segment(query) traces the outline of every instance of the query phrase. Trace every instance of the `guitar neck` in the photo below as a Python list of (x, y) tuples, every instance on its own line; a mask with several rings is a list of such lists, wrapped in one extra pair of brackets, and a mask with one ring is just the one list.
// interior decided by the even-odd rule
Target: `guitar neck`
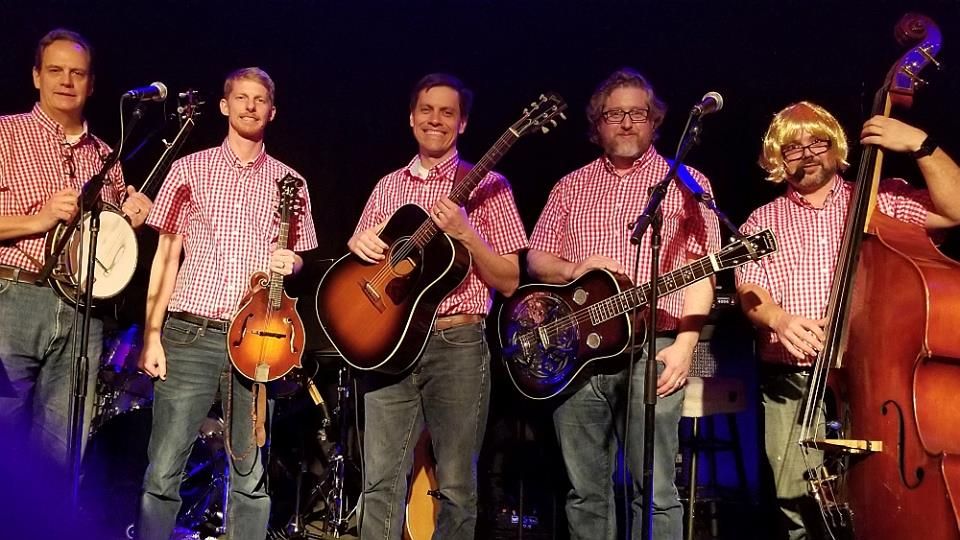
[[(454, 186), (449, 196), (452, 201), (459, 206), (463, 206), (467, 201), (471, 193), (487, 174), (492, 169), (519, 138), (512, 130), (507, 130), (466, 175), (462, 180)], [(411, 240), (421, 247), (428, 243), (439, 231), (433, 221), (428, 219), (418, 229)]]
[(454, 186), (449, 197), (456, 205), (464, 206), (473, 190), (519, 138), (511, 131), (507, 130), (458, 184)]
[[(270, 305), (275, 308), (279, 308), (282, 297), (284, 276), (271, 270), (270, 274), (269, 295)], [(280, 224), (277, 244), (279, 248), (288, 249), (289, 223), (289, 218), (285, 217)]]
[[(652, 288), (650, 282), (619, 293), (586, 308), (593, 324), (597, 324), (649, 304), (652, 292)], [(713, 255), (708, 255), (694, 262), (659, 277), (657, 281), (656, 293), (658, 298), (676, 291), (716, 273), (717, 267)]]
[(139, 191), (149, 198), (154, 199), (162, 182), (169, 170), (172, 164), (192, 130), (195, 124), (193, 118), (188, 118), (184, 122), (172, 143), (167, 146), (160, 158), (140, 188)]

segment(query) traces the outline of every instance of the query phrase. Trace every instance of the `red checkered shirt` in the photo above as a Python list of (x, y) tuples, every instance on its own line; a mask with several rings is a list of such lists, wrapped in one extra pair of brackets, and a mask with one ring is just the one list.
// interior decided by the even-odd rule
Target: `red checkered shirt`
[[(416, 204), (428, 212), (439, 199), (450, 194), (460, 160), (458, 154), (454, 155), (430, 169), (426, 178), (420, 178), (416, 174), (420, 166), (419, 156), (415, 157), (407, 166), (389, 174), (378, 181), (367, 202), (355, 232), (370, 228), (384, 221), (400, 207), (406, 204)], [(469, 219), (482, 239), (497, 253), (502, 255), (516, 252), (527, 247), (527, 238), (508, 182), (503, 176), (490, 171), (480, 182), (465, 205)], [(438, 316), (457, 314), (488, 314), (492, 304), (491, 290), (472, 269), (464, 282), (442, 301), (438, 309)]]
[[(777, 238), (778, 252), (756, 262), (736, 268), (736, 282), (738, 287), (746, 283), (758, 285), (770, 293), (774, 301), (787, 312), (816, 321), (826, 315), (834, 271), (838, 257), (853, 186), (838, 175), (822, 209), (814, 208), (790, 186), (785, 194), (755, 210), (741, 228), (742, 233), (749, 235), (769, 227)], [(928, 213), (933, 207), (927, 191), (914, 189), (901, 179), (888, 179), (880, 182), (877, 205), (880, 212), (905, 222), (922, 226)], [(758, 353), (764, 362), (801, 366), (811, 365), (813, 358), (801, 361), (789, 354), (779, 341), (776, 333), (766, 327), (758, 330)]]
[[(103, 160), (111, 150), (104, 142), (88, 133), (85, 124), (84, 132), (76, 142), (68, 143), (62, 127), (42, 111), (38, 102), (30, 113), (0, 117), (0, 215), (35, 215), (55, 192), (71, 187), (80, 190), (85, 182), (100, 171)], [(41, 235), (0, 241), (0, 263), (38, 272), (44, 260), (45, 237)], [(103, 200), (118, 206), (125, 188), (121, 170), (118, 164), (111, 170), (102, 192)]]
[[(277, 182), (289, 172), (302, 179), (297, 172), (263, 152), (252, 162), (243, 164), (225, 141), (221, 146), (191, 154), (174, 162), (147, 220), (148, 224), (161, 232), (182, 235), (184, 256), (167, 310), (186, 312), (209, 318), (230, 319), (236, 312), (240, 301), (247, 291), (251, 275), (258, 271), (267, 271), (272, 244), (276, 242), (279, 230), (279, 193)], [(295, 252), (316, 248), (317, 242), (311, 211), (308, 191), (304, 185), (299, 192), (304, 205), (291, 222), (289, 240)]]
[[(650, 188), (664, 178), (669, 168), (668, 162), (652, 146), (634, 162), (631, 172), (619, 177), (608, 158), (602, 157), (562, 178), (552, 190), (531, 237), (531, 248), (547, 252), (576, 264), (593, 255), (601, 255), (614, 259), (624, 266), (628, 276), (646, 284), (650, 277), (650, 229), (643, 237), (640, 246), (639, 273), (636, 264), (637, 246), (630, 243), (633, 222), (645, 208)], [(661, 275), (687, 264), (688, 259), (698, 257), (717, 251), (720, 244), (719, 223), (712, 211), (700, 204), (684, 189), (672, 181), (662, 204), (663, 220), (660, 268)], [(682, 313), (685, 291), (681, 290), (661, 298), (658, 305), (658, 331), (676, 331)], [(698, 171), (687, 168), (707, 193), (712, 193), (709, 181)]]

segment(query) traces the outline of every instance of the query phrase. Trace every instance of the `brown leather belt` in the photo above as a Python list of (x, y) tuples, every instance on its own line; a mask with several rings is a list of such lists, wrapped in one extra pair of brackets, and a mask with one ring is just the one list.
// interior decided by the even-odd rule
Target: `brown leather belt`
[(456, 327), (477, 323), (481, 322), (485, 320), (485, 316), (478, 314), (459, 314), (455, 315), (443, 316), (437, 318), (434, 324), (434, 331), (441, 331)]
[(169, 317), (187, 322), (218, 333), (227, 333), (231, 321), (226, 321), (219, 319), (214, 319), (198, 316), (184, 312), (169, 312)]
[(0, 279), (11, 281), (17, 283), (22, 283), (34, 285), (37, 285), (37, 281), (40, 277), (38, 273), (27, 271), (20, 268), (6, 265), (0, 265)]

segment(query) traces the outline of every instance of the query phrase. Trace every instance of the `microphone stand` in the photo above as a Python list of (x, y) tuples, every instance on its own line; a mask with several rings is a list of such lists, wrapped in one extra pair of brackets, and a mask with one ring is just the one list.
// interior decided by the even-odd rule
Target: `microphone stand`
[(85, 264), (86, 273), (83, 292), (84, 298), (81, 306), (78, 289), (75, 299), (76, 309), (81, 310), (82, 320), (78, 353), (73, 364), (71, 381), (72, 395), (68, 441), (68, 455), (71, 478), (71, 507), (75, 513), (79, 511), (79, 492), (81, 461), (81, 453), (83, 438), (84, 405), (89, 377), (89, 364), (88, 351), (90, 323), (92, 316), (92, 297), (98, 235), (100, 228), (100, 215), (103, 203), (101, 193), (107, 175), (120, 158), (120, 151), (144, 113), (143, 103), (138, 103), (133, 111), (131, 120), (121, 141), (104, 160), (99, 172), (92, 177), (83, 187), (79, 201), (79, 212), (45, 264), (39, 281), (45, 281), (62, 254), (75, 229), (79, 226), (87, 209), (90, 214), (90, 232)]
[[(642, 487), (644, 505), (641, 525), (643, 539), (652, 540), (654, 433), (654, 429), (657, 394), (656, 340), (661, 238), (661, 228), (662, 214), (660, 208), (671, 181), (677, 177), (678, 170), (688, 152), (699, 140), (701, 115), (695, 109), (691, 114), (681, 140), (675, 159), (670, 163), (670, 167), (663, 179), (652, 187), (646, 207), (634, 222), (630, 243), (638, 246), (647, 229), (651, 227), (651, 258), (650, 291), (647, 301), (649, 308), (647, 351), (644, 379), (644, 421)], [(699, 193), (692, 194), (700, 203), (709, 197), (701, 188)], [(630, 365), (632, 370), (635, 348), (631, 346), (631, 356)], [(634, 312), (634, 329), (639, 314)], [(627, 515), (627, 527), (632, 522)], [(631, 398), (628, 397), (627, 404), (629, 410)], [(638, 263), (640, 254), (638, 249), (637, 255)], [(691, 183), (699, 187), (695, 181)]]

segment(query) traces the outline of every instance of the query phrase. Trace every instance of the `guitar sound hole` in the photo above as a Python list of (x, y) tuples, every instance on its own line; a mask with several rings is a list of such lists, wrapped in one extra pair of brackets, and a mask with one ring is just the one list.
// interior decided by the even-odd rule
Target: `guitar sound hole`
[(423, 253), (421, 249), (411, 246), (408, 237), (395, 242), (388, 253), (392, 271), (394, 276), (386, 285), (385, 292), (395, 306), (405, 302), (419, 279), (422, 272)]
[(566, 317), (571, 311), (562, 298), (545, 293), (537, 293), (529, 296), (521, 303), (515, 306), (510, 318), (510, 345), (507, 352), (513, 357), (514, 364), (522, 377), (544, 384), (549, 384), (563, 380), (574, 364), (579, 341), (579, 329)]

